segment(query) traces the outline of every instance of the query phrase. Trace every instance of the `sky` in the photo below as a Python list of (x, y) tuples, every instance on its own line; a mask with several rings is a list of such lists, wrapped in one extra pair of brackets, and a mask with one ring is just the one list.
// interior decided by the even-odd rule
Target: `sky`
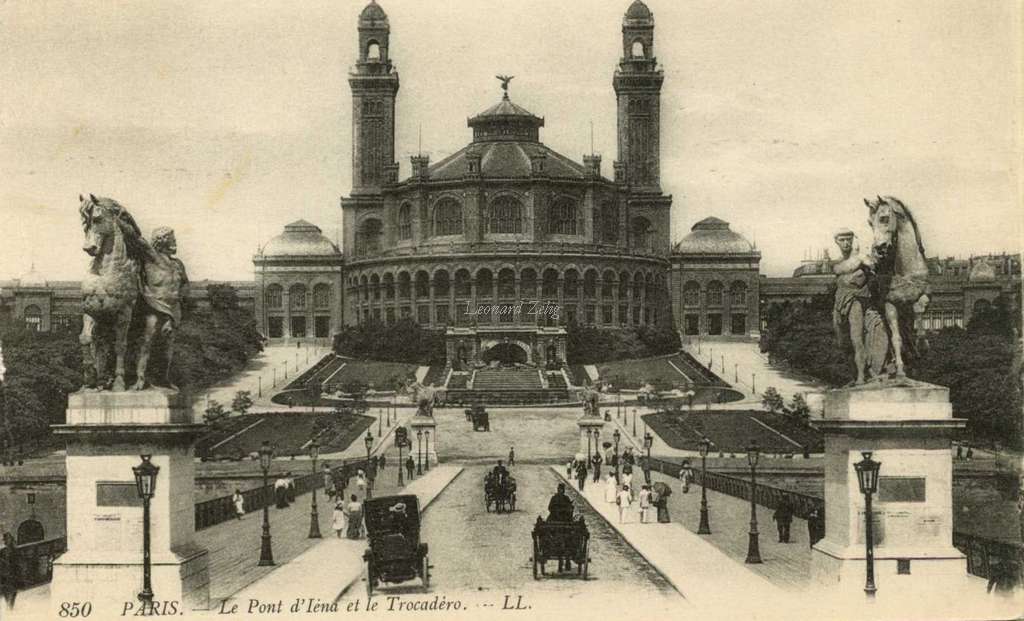
[[(76, 210), (80, 192), (112, 197), (127, 206), (147, 233), (159, 225), (176, 228), (180, 253), (194, 279), (250, 279), (256, 247), (299, 217), (314, 222), (332, 239), (341, 236), (339, 198), (351, 189), (351, 98), (346, 76), (357, 55), (356, 22), (363, 0), (309, 0), (266, 2), (6, 0), (0, 11), (0, 278), (18, 277), (32, 267), (48, 279), (78, 279), (86, 264)], [(787, 275), (809, 254), (833, 248), (832, 231), (845, 226), (867, 235), (865, 197), (894, 194), (914, 210), (928, 255), (957, 256), (1022, 248), (1021, 163), (1021, 8), (1013, 0), (865, 0), (854, 4), (813, 0), (648, 0), (656, 20), (655, 53), (665, 73), (662, 101), (662, 186), (673, 197), (672, 240), (681, 239), (695, 222), (712, 214), (728, 221), (762, 251), (762, 274)], [(616, 149), (613, 72), (621, 54), (621, 22), (628, 0), (381, 0), (392, 28), (390, 55), (402, 79), (397, 104), (396, 152), (404, 179), (422, 130), (422, 151), (435, 162), (470, 142), (466, 119), (499, 101), (497, 74), (510, 74), (512, 100), (546, 119), (541, 141), (578, 161), (594, 146), (610, 178)]]

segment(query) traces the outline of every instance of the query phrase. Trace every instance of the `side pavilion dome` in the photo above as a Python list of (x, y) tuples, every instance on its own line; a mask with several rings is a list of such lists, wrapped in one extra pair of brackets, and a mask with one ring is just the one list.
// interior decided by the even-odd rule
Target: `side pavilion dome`
[(262, 249), (262, 256), (319, 256), (340, 254), (338, 247), (326, 237), (322, 233), (320, 228), (304, 220), (300, 219), (285, 226), (283, 233), (271, 239)]
[(730, 254), (755, 252), (753, 245), (741, 235), (731, 230), (728, 222), (712, 216), (697, 222), (692, 228), (690, 233), (675, 245), (674, 252), (684, 254)]

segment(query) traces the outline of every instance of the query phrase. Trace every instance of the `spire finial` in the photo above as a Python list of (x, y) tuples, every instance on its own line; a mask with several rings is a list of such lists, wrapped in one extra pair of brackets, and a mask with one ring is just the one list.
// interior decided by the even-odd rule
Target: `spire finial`
[(503, 100), (509, 100), (508, 92), (509, 82), (516, 76), (496, 75), (496, 78), (501, 81), (501, 87), (503, 91)]

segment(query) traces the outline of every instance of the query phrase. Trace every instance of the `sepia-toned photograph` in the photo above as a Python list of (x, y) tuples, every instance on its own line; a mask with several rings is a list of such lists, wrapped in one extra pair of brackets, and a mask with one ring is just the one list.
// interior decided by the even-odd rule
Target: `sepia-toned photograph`
[(1024, 615), (1024, 349), (1021, 258), (1024, 251), (1024, 4), (1018, 0), (868, 0), (855, 4), (805, 0), (255, 0), (0, 0), (0, 562), (0, 620), (51, 621), (159, 617), (190, 619), (348, 619), (960, 621), (1017, 619)]

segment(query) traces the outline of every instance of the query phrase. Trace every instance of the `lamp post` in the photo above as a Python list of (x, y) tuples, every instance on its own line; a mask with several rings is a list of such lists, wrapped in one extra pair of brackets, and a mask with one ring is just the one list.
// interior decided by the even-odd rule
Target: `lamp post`
[(881, 463), (871, 459), (872, 452), (866, 451), (862, 453), (863, 460), (854, 464), (860, 490), (865, 498), (865, 517), (866, 575), (865, 592), (868, 597), (873, 597), (876, 592), (874, 577), (872, 495), (877, 491), (878, 477)]
[(588, 446), (587, 447), (587, 455), (586, 460), (588, 464), (591, 463), (591, 458), (592, 454), (591, 450), (592, 430), (588, 427), (585, 432), (587, 437)]
[(651, 451), (653, 443), (653, 437), (649, 432), (645, 432), (644, 437), (644, 447), (646, 451), (646, 468), (644, 469), (645, 479), (645, 484), (650, 485), (651, 483), (650, 475), (651, 465)]
[(635, 438), (637, 434), (636, 429), (636, 418), (637, 412), (636, 408), (633, 408), (632, 413), (632, 434)]
[(381, 408), (378, 408), (378, 437), (383, 437), (382, 430), (382, 426), (383, 414)]
[(418, 428), (416, 433), (417, 437), (417, 468), (416, 472), (417, 476), (422, 475), (422, 430)]
[(258, 398), (262, 397), (262, 375), (258, 376)]
[[(269, 507), (270, 501), (268, 500), (264, 503), (263, 512), (262, 535), (260, 558), (257, 566), (271, 566), (275, 565), (273, 558), (269, 519)], [(273, 450), (270, 446), (268, 441), (264, 441), (259, 451), (259, 456), (260, 464), (263, 474), (263, 487), (265, 491), (268, 487), (268, 473), (273, 455)]]
[(396, 444), (398, 448), (399, 453), (398, 462), (398, 486), (400, 487), (404, 485), (404, 470), (405, 466), (402, 457), (402, 450), (404, 447), (404, 442), (396, 438)]
[(688, 400), (688, 408), (692, 413), (693, 405), (693, 399), (696, 393), (693, 389), (688, 389), (685, 394)]
[(701, 494), (700, 515), (700, 520), (697, 534), (711, 534), (709, 523), (709, 517), (706, 491), (707, 487), (706, 468), (706, 459), (710, 448), (711, 442), (707, 437), (703, 437), (699, 444), (699, 452), (702, 462)]
[(311, 505), (310, 525), (308, 538), (322, 538), (319, 526), (317, 502), (316, 482), (317, 468), (317, 461), (320, 447), (318, 443), (314, 438), (309, 445), (309, 452), (312, 462), (312, 472), (314, 476), (314, 483), (312, 488)]
[[(369, 476), (370, 470), (370, 464), (371, 450), (373, 445), (374, 439), (371, 432), (368, 432), (364, 440), (367, 453), (366, 471)], [(375, 479), (375, 476), (369, 478), (367, 489), (367, 498), (373, 498), (373, 483)]]
[(759, 457), (759, 448), (756, 442), (752, 442), (747, 448), (747, 457), (751, 472), (751, 516), (747, 556), (745, 562), (749, 564), (759, 564), (763, 562), (760, 556), (759, 547), (756, 508), (756, 468)]
[(619, 459), (619, 443), (621, 436), (619, 429), (615, 429), (613, 433), (614, 449), (615, 473), (615, 477), (617, 485), (620, 484), (620, 476), (619, 472), (620, 468)]
[(151, 455), (145, 454), (140, 456), (142, 460), (141, 464), (132, 468), (137, 488), (137, 492), (143, 503), (143, 588), (137, 597), (144, 603), (144, 607), (152, 605), (154, 596), (151, 583), (150, 517), (150, 502), (154, 495), (157, 475), (160, 468), (151, 463)]
[(429, 454), (430, 430), (424, 430), (424, 445), (425, 449), (424, 454), (424, 471), (429, 473)]

